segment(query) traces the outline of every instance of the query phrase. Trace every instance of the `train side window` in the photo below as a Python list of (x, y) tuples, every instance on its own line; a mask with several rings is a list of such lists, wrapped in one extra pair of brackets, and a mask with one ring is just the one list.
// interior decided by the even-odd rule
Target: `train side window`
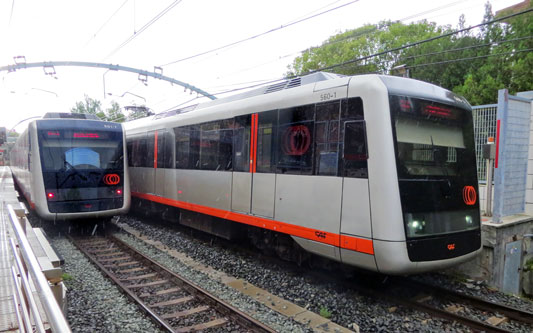
[(235, 171), (248, 172), (250, 167), (250, 137), (251, 115), (246, 115), (242, 116), (235, 117), (235, 123), (233, 133), (233, 170)]
[(334, 101), (325, 103), (317, 104), (316, 108), (315, 137), (316, 150), (315, 155), (315, 175), (324, 175), (335, 176), (337, 175), (339, 156), (339, 133), (340, 101)]
[(129, 167), (133, 167), (133, 143), (134, 143), (132, 139), (128, 139), (127, 142), (127, 153), (128, 165)]
[(281, 110), (279, 112), (278, 141), (278, 151), (277, 172), (282, 173), (311, 175), (313, 172), (313, 153), (314, 121), (315, 105), (307, 105)]
[(164, 156), (163, 167), (166, 168), (173, 168), (174, 166), (174, 152), (173, 145), (175, 141), (173, 135), (173, 133), (167, 130), (165, 130), (164, 138), (164, 144), (163, 148), (164, 152)]
[(175, 168), (180, 169), (186, 169), (190, 168), (190, 143), (191, 139), (190, 132), (191, 134), (190, 127), (182, 127), (178, 128), (174, 128), (175, 138)]
[(276, 160), (275, 141), (277, 137), (277, 133), (278, 111), (276, 110), (258, 113), (258, 118), (257, 150), (256, 172), (269, 173), (275, 173)]
[(157, 147), (157, 167), (160, 168), (165, 168), (165, 162), (166, 158), (165, 155), (166, 151), (165, 150), (166, 134), (166, 130), (162, 129), (158, 130), (157, 131), (157, 143), (156, 141)]
[(368, 174), (367, 161), (368, 157), (366, 141), (365, 121), (349, 121), (345, 122), (344, 133), (343, 168), (345, 177), (364, 178), (368, 178)]
[(220, 127), (220, 131), (218, 151), (218, 164), (216, 170), (224, 170), (229, 171), (233, 169), (233, 148), (234, 122), (234, 118), (218, 121)]
[(155, 131), (153, 131), (148, 133), (146, 141), (146, 145), (147, 153), (146, 157), (142, 166), (152, 168), (154, 167), (155, 147)]
[[(339, 127), (339, 151), (343, 153), (339, 155), (338, 172), (338, 176), (345, 177), (351, 177), (366, 178), (367, 176), (363, 176), (367, 171), (362, 173), (354, 172), (354, 170), (345, 170), (345, 168), (353, 168), (357, 169), (353, 162), (355, 161), (345, 161), (344, 157), (344, 145), (346, 141), (345, 133), (346, 123), (356, 121), (363, 121), (364, 119), (363, 100), (359, 97), (352, 98), (341, 100), (341, 117)], [(362, 163), (366, 166), (366, 162)], [(359, 173), (359, 176), (354, 175)]]
[(146, 135), (139, 135), (141, 136), (136, 136), (132, 138), (132, 166), (135, 167), (142, 167), (146, 165), (147, 153), (146, 139)]
[(353, 98), (347, 99), (342, 100), (341, 115), (341, 119), (364, 120), (363, 103), (361, 97), (357, 97)]
[(232, 170), (233, 133), (233, 119), (227, 119), (203, 124), (201, 125), (200, 144), (200, 169), (205, 170), (215, 170), (219, 171)]

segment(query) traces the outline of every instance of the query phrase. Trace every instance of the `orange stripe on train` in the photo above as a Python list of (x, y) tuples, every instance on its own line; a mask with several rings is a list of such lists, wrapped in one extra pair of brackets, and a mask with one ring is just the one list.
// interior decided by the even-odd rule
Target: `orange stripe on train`
[(249, 225), (279, 232), (291, 235), (350, 250), (374, 255), (373, 240), (369, 239), (337, 234), (291, 224), (259, 217), (242, 214), (205, 206), (162, 197), (154, 195), (135, 192), (131, 192), (131, 195), (143, 199), (196, 212), (230, 220)]

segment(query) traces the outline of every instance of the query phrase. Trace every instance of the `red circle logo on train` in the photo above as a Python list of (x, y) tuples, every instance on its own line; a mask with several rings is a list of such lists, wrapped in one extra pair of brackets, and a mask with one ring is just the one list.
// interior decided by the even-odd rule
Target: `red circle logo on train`
[(120, 176), (117, 174), (106, 174), (103, 179), (103, 182), (107, 185), (117, 185), (120, 181)]
[(466, 205), (474, 205), (476, 202), (477, 198), (477, 194), (475, 188), (472, 186), (465, 186), (463, 189), (463, 199)]
[(282, 137), (282, 146), (283, 152), (287, 155), (299, 156), (304, 154), (309, 148), (311, 144), (311, 135), (310, 131), (308, 127), (304, 125), (297, 125), (295, 126), (291, 126), (286, 129)]

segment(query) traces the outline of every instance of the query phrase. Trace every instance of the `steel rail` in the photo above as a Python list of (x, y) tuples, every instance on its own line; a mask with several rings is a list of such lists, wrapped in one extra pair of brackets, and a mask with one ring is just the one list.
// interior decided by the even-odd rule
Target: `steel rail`
[[(108, 238), (118, 245), (122, 250), (127, 251), (132, 255), (132, 258), (147, 266), (177, 284), (188, 292), (194, 295), (206, 303), (212, 306), (220, 313), (233, 318), (240, 324), (255, 332), (267, 332), (271, 333), (275, 332), (274, 330), (224, 301), (214, 296), (207, 291), (191, 282), (187, 279), (171, 271), (166, 268), (135, 249), (121, 240), (113, 236), (108, 236)], [(79, 241), (80, 240), (69, 237), (76, 247), (85, 254), (123, 290), (131, 299), (139, 304), (144, 312), (153, 318), (156, 322), (166, 329), (172, 332), (177, 330), (171, 327), (162, 317), (158, 315), (133, 292), (123, 283), (113, 276), (113, 273), (101, 264), (95, 256), (89, 253)]]
[(475, 319), (452, 313), (424, 303), (402, 297), (396, 296), (389, 292), (381, 290), (375, 286), (369, 287), (368, 285), (364, 286), (356, 285), (347, 281), (318, 272), (314, 271), (309, 273), (317, 278), (328, 281), (335, 280), (336, 283), (339, 283), (348, 290), (353, 290), (371, 298), (378, 298), (387, 300), (389, 302), (427, 313), (448, 321), (458, 322), (475, 330), (490, 333), (511, 333), (513, 332)]
[(395, 278), (395, 281), (411, 288), (416, 288), (425, 290), (440, 297), (459, 302), (467, 303), (480, 309), (492, 312), (500, 313), (511, 319), (524, 323), (533, 324), (533, 313), (528, 311), (522, 310), (509, 306), (503, 304), (493, 303), (474, 296), (432, 285), (422, 282), (404, 278)]
[(124, 294), (138, 305), (143, 312), (149, 316), (151, 320), (162, 328), (170, 332), (174, 332), (173, 327), (168, 324), (163, 318), (158, 315), (131, 290), (127, 288), (125, 284), (120, 281), (111, 271), (104, 267), (104, 265), (100, 263), (96, 257), (90, 253), (88, 251), (84, 246), (80, 244), (78, 240), (68, 236), (71, 242), (85, 255), (103, 272), (117, 285)]

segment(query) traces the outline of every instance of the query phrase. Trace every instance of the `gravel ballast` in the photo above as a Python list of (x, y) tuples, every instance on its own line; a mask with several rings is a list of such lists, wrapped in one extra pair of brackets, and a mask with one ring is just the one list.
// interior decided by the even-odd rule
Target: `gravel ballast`
[(67, 296), (68, 305), (67, 318), (73, 332), (161, 332), (158, 327), (153, 324), (149, 318), (139, 311), (137, 307), (128, 300), (126, 296), (122, 294), (114, 284), (104, 277), (100, 271), (80, 252), (74, 246), (70, 241), (63, 237), (53, 237), (51, 242), (55, 249), (65, 259), (64, 271), (68, 276), (65, 282), (68, 289)]
[(339, 325), (350, 328), (356, 326), (362, 331), (367, 332), (390, 331), (394, 332), (417, 331), (465, 331), (465, 327), (459, 324), (455, 324), (433, 318), (426, 314), (395, 306), (378, 300), (365, 297), (352, 292), (343, 290), (338, 286), (302, 275), (267, 262), (258, 261), (256, 257), (250, 257), (244, 254), (217, 245), (217, 241), (211, 242), (201, 241), (189, 236), (189, 230), (162, 224), (152, 223), (130, 216), (121, 218), (120, 222), (125, 223), (138, 230), (145, 236), (159, 241), (169, 247), (183, 253), (204, 264), (232, 276), (243, 279), (278, 296), (295, 303), (316, 313), (326, 310), (331, 314), (331, 320)]
[[(329, 313), (333, 322), (348, 328), (358, 327), (361, 332), (463, 332), (469, 330), (464, 326), (434, 318), (426, 314), (387, 303), (377, 299), (365, 297), (351, 291), (344, 290), (337, 285), (316, 279), (275, 264), (267, 260), (263, 261), (254, 256), (229, 248), (215, 238), (203, 237), (197, 238), (190, 235), (197, 231), (169, 224), (155, 222), (133, 216), (122, 216), (119, 221), (141, 232), (143, 236), (160, 242), (169, 248), (185, 254), (198, 262), (262, 288), (271, 293), (317, 313)], [(90, 273), (87, 283), (77, 280), (75, 276), (91, 270), (82, 263), (85, 259), (65, 238), (55, 236), (51, 242), (66, 259), (65, 271), (73, 276), (73, 280), (67, 282), (69, 287), (69, 318), (74, 331), (83, 332), (95, 331), (102, 332), (152, 332), (155, 328), (147, 319), (141, 320), (142, 314), (134, 309), (135, 314), (129, 314), (130, 308), (121, 309), (122, 305), (108, 305), (125, 295), (112, 296), (106, 291), (100, 295), (89, 286), (97, 284), (96, 290), (109, 288)], [(185, 266), (171, 256), (132, 236), (120, 233), (120, 238), (179, 274), (184, 274), (187, 278), (277, 330), (281, 332), (304, 332), (308, 329), (209, 277), (205, 274)], [(417, 278), (444, 287), (523, 309), (533, 311), (533, 303), (523, 299), (497, 292), (480, 282), (457, 280), (441, 274), (432, 274), (417, 275)], [(128, 325), (120, 324), (123, 317), (127, 318)], [(106, 330), (105, 327), (113, 327), (119, 330)], [(129, 313), (124, 315), (116, 314), (117, 318), (113, 312)], [(93, 266), (94, 273), (101, 274)], [(92, 302), (105, 303), (96, 305)]]

